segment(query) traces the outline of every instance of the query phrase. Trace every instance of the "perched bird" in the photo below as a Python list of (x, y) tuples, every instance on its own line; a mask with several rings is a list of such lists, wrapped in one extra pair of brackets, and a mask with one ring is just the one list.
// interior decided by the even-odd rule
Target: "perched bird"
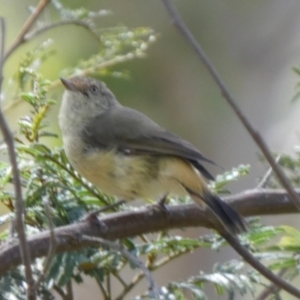
[(59, 116), (59, 123), (62, 133), (64, 147), (67, 157), (74, 168), (89, 181), (104, 192), (123, 200), (148, 199), (160, 199), (168, 194), (181, 196), (188, 195), (202, 208), (206, 205), (210, 208), (228, 230), (235, 234), (246, 230), (246, 226), (242, 217), (227, 204), (209, 190), (203, 177), (213, 180), (213, 176), (203, 167), (202, 162), (213, 162), (206, 158), (190, 143), (164, 129), (143, 114), (133, 109), (121, 105), (105, 84), (92, 78), (80, 76), (69, 79), (60, 79), (66, 89), (63, 95)]

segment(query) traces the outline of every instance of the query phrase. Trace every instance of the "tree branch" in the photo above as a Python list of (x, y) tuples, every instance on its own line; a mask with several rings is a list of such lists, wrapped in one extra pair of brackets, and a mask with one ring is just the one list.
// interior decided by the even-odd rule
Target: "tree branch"
[(6, 61), (11, 54), (22, 44), (26, 42), (25, 37), (25, 36), (28, 32), (41, 13), (50, 2), (52, 0), (40, 0), (40, 1), (35, 9), (24, 24), (22, 28), (14, 41), (7, 51), (5, 52), (4, 57), (4, 61)]
[[(2, 132), (8, 151), (9, 160), (12, 167), (15, 198), (14, 204), (15, 210), (15, 216), (14, 225), (16, 230), (18, 234), (18, 249), (21, 255), (21, 260), (24, 266), (25, 270), (25, 274), (27, 286), (27, 299), (33, 300), (36, 299), (36, 291), (34, 285), (34, 283), (31, 266), (31, 260), (29, 248), (25, 231), (24, 216), (24, 207), (22, 194), (21, 183), (15, 149), (13, 136), (11, 132), (3, 114), (2, 109), (0, 109), (0, 128)], [(1, 26), (1, 42), (0, 65), (0, 96), (2, 89), (3, 75), (5, 34), (5, 23), (3, 18), (0, 18)]]
[(236, 102), (223, 81), (206, 55), (200, 45), (195, 38), (183, 20), (173, 4), (171, 0), (161, 0), (164, 4), (174, 24), (178, 30), (183, 36), (194, 50), (216, 83), (220, 90), (224, 98), (233, 110), (249, 133), (254, 141), (261, 151), (272, 168), (282, 186), (286, 189), (295, 206), (300, 210), (300, 198), (294, 190), (292, 186), (289, 182), (281, 168), (278, 165), (274, 159), (267, 145), (260, 134), (259, 131), (254, 128), (250, 122), (243, 113), (236, 103)]
[[(204, 227), (221, 231), (221, 225), (215, 217), (210, 211), (202, 211), (194, 204), (187, 204), (168, 207), (169, 213), (167, 218), (165, 214), (150, 207), (141, 209), (133, 212), (120, 212), (106, 215), (100, 219), (107, 226), (99, 227), (98, 223), (87, 220), (82, 222), (66, 226), (59, 227), (54, 230), (56, 241), (56, 253), (68, 252), (77, 250), (85, 247), (98, 245), (99, 244), (87, 241), (82, 241), (77, 237), (84, 235), (104, 238), (110, 240), (120, 239), (137, 235), (171, 229), (191, 227)], [(250, 190), (225, 198), (238, 212), (245, 216), (268, 215), (297, 213), (295, 207), (284, 190)], [(0, 248), (0, 276), (12, 268), (21, 264), (21, 259), (18, 242), (17, 240), (12, 240), (3, 244)], [(47, 256), (51, 244), (50, 231), (45, 231), (27, 238), (32, 258)], [(300, 196), (300, 188), (296, 191)]]
[(64, 26), (69, 25), (74, 25), (82, 27), (86, 29), (90, 32), (95, 36), (97, 40), (101, 41), (99, 37), (92, 29), (87, 22), (80, 20), (63, 20), (58, 22), (45, 25), (32, 31), (27, 33), (23, 38), (23, 43), (27, 42), (46, 31), (50, 30), (56, 27)]

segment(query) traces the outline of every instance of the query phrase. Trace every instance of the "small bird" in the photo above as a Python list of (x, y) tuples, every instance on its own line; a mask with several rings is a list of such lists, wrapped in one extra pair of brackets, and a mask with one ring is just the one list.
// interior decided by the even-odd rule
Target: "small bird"
[(227, 204), (209, 190), (203, 177), (210, 180), (214, 179), (201, 162), (213, 162), (204, 157), (192, 144), (162, 128), (145, 115), (133, 109), (121, 105), (105, 84), (95, 79), (83, 76), (78, 76), (70, 79), (60, 79), (66, 89), (63, 95), (59, 116), (59, 124), (61, 129), (65, 152), (72, 166), (85, 178), (105, 193), (127, 201), (139, 199), (160, 199), (170, 194), (180, 196), (190, 195), (196, 204), (203, 208), (207, 205), (230, 232), (236, 234), (246, 231), (246, 224), (242, 217)]

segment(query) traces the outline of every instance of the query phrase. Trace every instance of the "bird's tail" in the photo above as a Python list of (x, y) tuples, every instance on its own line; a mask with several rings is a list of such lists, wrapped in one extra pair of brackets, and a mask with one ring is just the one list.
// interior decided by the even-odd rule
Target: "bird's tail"
[(226, 203), (223, 201), (216, 195), (207, 190), (203, 190), (201, 194), (196, 193), (186, 187), (185, 187), (188, 193), (190, 194), (196, 204), (197, 203), (200, 207), (203, 207), (203, 202), (211, 209), (216, 216), (221, 222), (231, 233), (236, 234), (242, 233), (247, 231), (248, 229), (247, 225), (243, 217), (239, 214), (232, 208)]
[(176, 182), (181, 184), (181, 185), (192, 198), (197, 205), (202, 208), (206, 205), (210, 207), (210, 208), (222, 223), (228, 230), (234, 234), (236, 234), (247, 231), (247, 226), (243, 218), (232, 208), (228, 204), (224, 202), (217, 196), (210, 192), (204, 180), (198, 171), (195, 171), (194, 167), (190, 164), (183, 160), (176, 158), (170, 158), (167, 161), (164, 157), (165, 166), (164, 164), (164, 174), (172, 174), (172, 179), (176, 178)]
[(210, 208), (218, 218), (225, 226), (228, 230), (234, 234), (238, 234), (247, 231), (247, 225), (245, 221), (241, 215), (240, 215), (232, 208), (226, 203), (223, 201), (217, 196), (213, 194), (209, 193), (205, 193), (204, 197), (202, 198), (203, 200)]

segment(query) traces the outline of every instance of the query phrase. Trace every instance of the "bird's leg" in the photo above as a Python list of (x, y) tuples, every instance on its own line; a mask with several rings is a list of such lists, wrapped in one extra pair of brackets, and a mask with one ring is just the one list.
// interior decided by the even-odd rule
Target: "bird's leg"
[(155, 205), (155, 207), (156, 207), (162, 212), (168, 216), (170, 215), (170, 212), (166, 204), (166, 203), (168, 200), (168, 194), (165, 194), (160, 200), (159, 199)]

